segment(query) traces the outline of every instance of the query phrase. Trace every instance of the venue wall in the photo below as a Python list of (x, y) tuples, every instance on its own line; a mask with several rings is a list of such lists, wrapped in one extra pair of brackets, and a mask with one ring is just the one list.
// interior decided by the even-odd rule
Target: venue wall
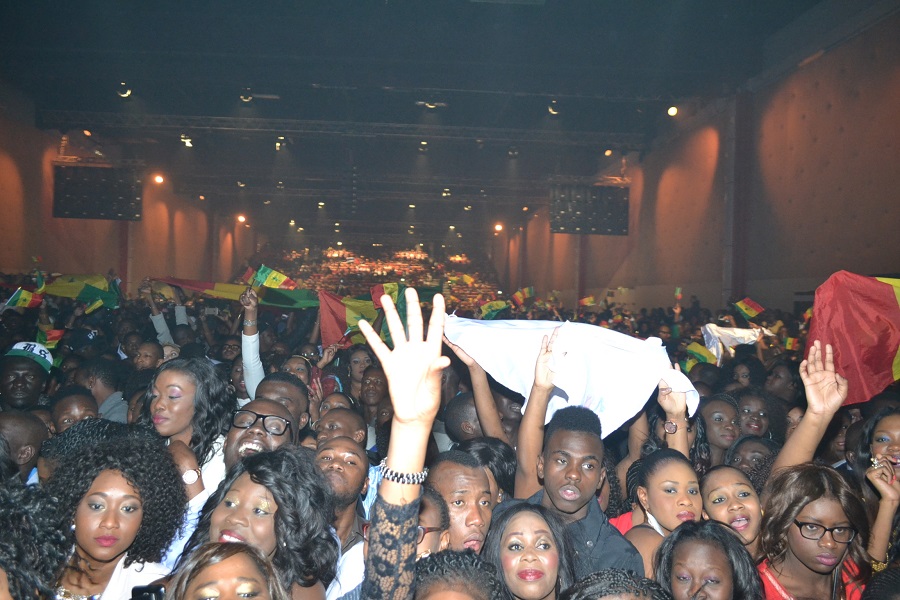
[[(534, 285), (539, 296), (553, 289), (562, 291), (563, 301), (571, 306), (579, 293), (601, 297), (611, 288), (619, 301), (639, 307), (672, 305), (675, 286), (682, 286), (686, 298), (696, 294), (706, 306), (723, 307), (729, 298), (748, 295), (765, 306), (792, 308), (795, 293), (813, 290), (833, 272), (844, 269), (867, 275), (900, 273), (900, 214), (898, 152), (900, 148), (900, 16), (894, 16), (835, 47), (812, 62), (740, 96), (719, 100), (672, 124), (674, 131), (657, 140), (641, 162), (629, 156), (627, 174), (631, 179), (629, 236), (586, 236), (582, 243), (574, 235), (550, 233), (547, 210), (537, 211), (522, 229), (501, 234), (503, 251), (494, 253), (500, 274), (509, 273), (509, 288)], [(579, 281), (575, 246), (581, 243), (583, 270)]]
[(143, 195), (143, 219), (137, 222), (78, 219), (61, 219), (52, 217), (53, 189), (53, 161), (57, 154), (60, 136), (38, 130), (21, 119), (0, 115), (0, 264), (1, 272), (24, 272), (34, 268), (33, 257), (40, 257), (43, 270), (68, 274), (106, 273), (112, 268), (124, 279), (128, 290), (134, 293), (142, 277), (168, 275), (193, 279), (222, 280), (231, 276), (241, 262), (255, 252), (256, 232), (236, 223), (232, 215), (216, 215), (206, 207), (176, 195), (167, 184), (145, 183)]

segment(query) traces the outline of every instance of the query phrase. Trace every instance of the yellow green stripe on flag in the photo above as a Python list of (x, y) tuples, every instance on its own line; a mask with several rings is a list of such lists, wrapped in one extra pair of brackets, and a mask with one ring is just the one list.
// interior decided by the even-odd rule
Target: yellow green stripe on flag
[(686, 350), (687, 354), (694, 358), (696, 361), (716, 365), (717, 361), (716, 357), (703, 345), (697, 342), (693, 342), (687, 346)]
[(255, 276), (255, 280), (258, 285), (270, 288), (292, 290), (297, 289), (297, 284), (286, 275), (280, 272), (263, 265), (261, 265)]
[(351, 297), (341, 297), (328, 292), (320, 291), (318, 295), (320, 304), (320, 328), (323, 348), (338, 342), (344, 348), (356, 343), (365, 343), (365, 338), (359, 330), (359, 320), (366, 319), (369, 323), (373, 323), (377, 316), (377, 311), (371, 299), (358, 299)]
[(99, 301), (100, 305), (110, 308), (117, 308), (119, 300), (119, 296), (116, 286), (111, 286), (104, 275), (64, 275), (45, 285), (45, 291), (46, 295), (71, 298), (88, 306), (93, 306)]
[(16, 307), (33, 308), (39, 306), (43, 300), (43, 296), (40, 294), (35, 294), (26, 290), (23, 290), (20, 286), (6, 302), (6, 307)]
[(748, 297), (734, 304), (736, 307), (742, 314), (748, 320), (757, 316), (766, 310), (763, 307)]
[(49, 349), (55, 349), (65, 333), (65, 330), (48, 329), (48, 330), (39, 329), (37, 333), (36, 341)]

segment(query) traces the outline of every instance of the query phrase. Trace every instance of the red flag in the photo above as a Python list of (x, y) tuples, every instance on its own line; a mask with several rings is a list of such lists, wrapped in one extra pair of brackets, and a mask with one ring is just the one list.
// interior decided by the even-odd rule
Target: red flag
[(900, 377), (900, 279), (871, 278), (839, 270), (816, 290), (812, 323), (807, 345), (817, 341), (834, 346), (836, 371), (849, 380), (849, 394), (846, 405), (867, 401)]

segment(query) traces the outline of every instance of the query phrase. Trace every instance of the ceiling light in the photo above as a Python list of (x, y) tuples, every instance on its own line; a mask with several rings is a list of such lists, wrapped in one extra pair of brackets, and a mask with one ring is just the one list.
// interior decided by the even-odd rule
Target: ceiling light
[(206, 199), (205, 195), (200, 195), (199, 194), (198, 199), (202, 201)]
[(339, 246), (342, 246), (343, 245), (342, 241), (338, 241), (335, 243)]
[(557, 99), (552, 99), (549, 104), (547, 108), (550, 115), (557, 116), (559, 113), (559, 107)]
[(162, 175), (156, 174), (153, 179), (155, 183), (160, 184), (164, 183), (165, 179)]
[(614, 152), (610, 149), (606, 149), (604, 152), (604, 156), (608, 157), (612, 155), (613, 153)]
[(263, 201), (264, 206), (265, 205), (269, 205), (271, 204), (271, 200), (269, 199), (267, 199)]
[(671, 117), (672, 117), (676, 116), (678, 112), (678, 108), (675, 106), (670, 106), (667, 111), (667, 114)]
[(454, 225), (450, 225), (449, 228), (451, 230), (455, 230), (455, 226)]
[(415, 204), (410, 204), (409, 203), (408, 208), (413, 209), (417, 208)]
[(181, 134), (180, 139), (184, 146), (189, 148), (193, 147), (192, 143), (192, 139), (187, 135), (185, 134)]
[(295, 221), (296, 220), (292, 219), (289, 222), (290, 227), (295, 225)]
[(529, 209), (529, 207), (527, 206), (523, 206), (522, 209), (523, 212), (527, 212)]
[(448, 188), (444, 188), (442, 193), (442, 197), (449, 197), (452, 195), (450, 189)]
[(129, 98), (132, 94), (132, 89), (128, 86), (126, 82), (121, 82), (117, 91), (117, 95), (123, 98)]
[(317, 207), (321, 209), (325, 207), (325, 203), (323, 202), (319, 202)]
[(243, 214), (241, 214), (237, 216), (237, 221), (241, 223), (245, 223), (247, 219), (246, 218)]
[(472, 206), (471, 205), (467, 205), (464, 207), (464, 211), (470, 211), (472, 210)]
[(514, 146), (510, 146), (508, 150), (508, 154), (509, 158), (517, 158), (519, 154), (518, 148)]
[(302, 227), (298, 227), (297, 230), (297, 232), (303, 232), (304, 230), (304, 228)]
[(494, 230), (498, 232), (499, 232), (503, 230), (503, 225), (499, 223), (497, 223), (496, 225), (495, 223)]
[(246, 187), (246, 183), (243, 182), (239, 180), (236, 183), (238, 187), (242, 188)]
[(241, 92), (240, 96), (240, 100), (245, 103), (250, 103), (253, 99), (252, 91), (250, 87), (244, 87)]
[(83, 129), (83, 135), (86, 137), (90, 137), (92, 136), (92, 132), (89, 130), (85, 129), (84, 131)]

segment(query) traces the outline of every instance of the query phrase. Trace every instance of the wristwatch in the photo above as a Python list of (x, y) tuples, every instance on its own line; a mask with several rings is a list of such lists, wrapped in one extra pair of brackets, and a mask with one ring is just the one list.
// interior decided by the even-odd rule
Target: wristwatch
[(666, 421), (664, 424), (664, 429), (665, 433), (670, 434), (674, 434), (678, 431), (678, 426), (676, 422), (672, 421)]
[(200, 479), (201, 473), (201, 469), (191, 469), (182, 473), (182, 480), (185, 485), (193, 485)]

